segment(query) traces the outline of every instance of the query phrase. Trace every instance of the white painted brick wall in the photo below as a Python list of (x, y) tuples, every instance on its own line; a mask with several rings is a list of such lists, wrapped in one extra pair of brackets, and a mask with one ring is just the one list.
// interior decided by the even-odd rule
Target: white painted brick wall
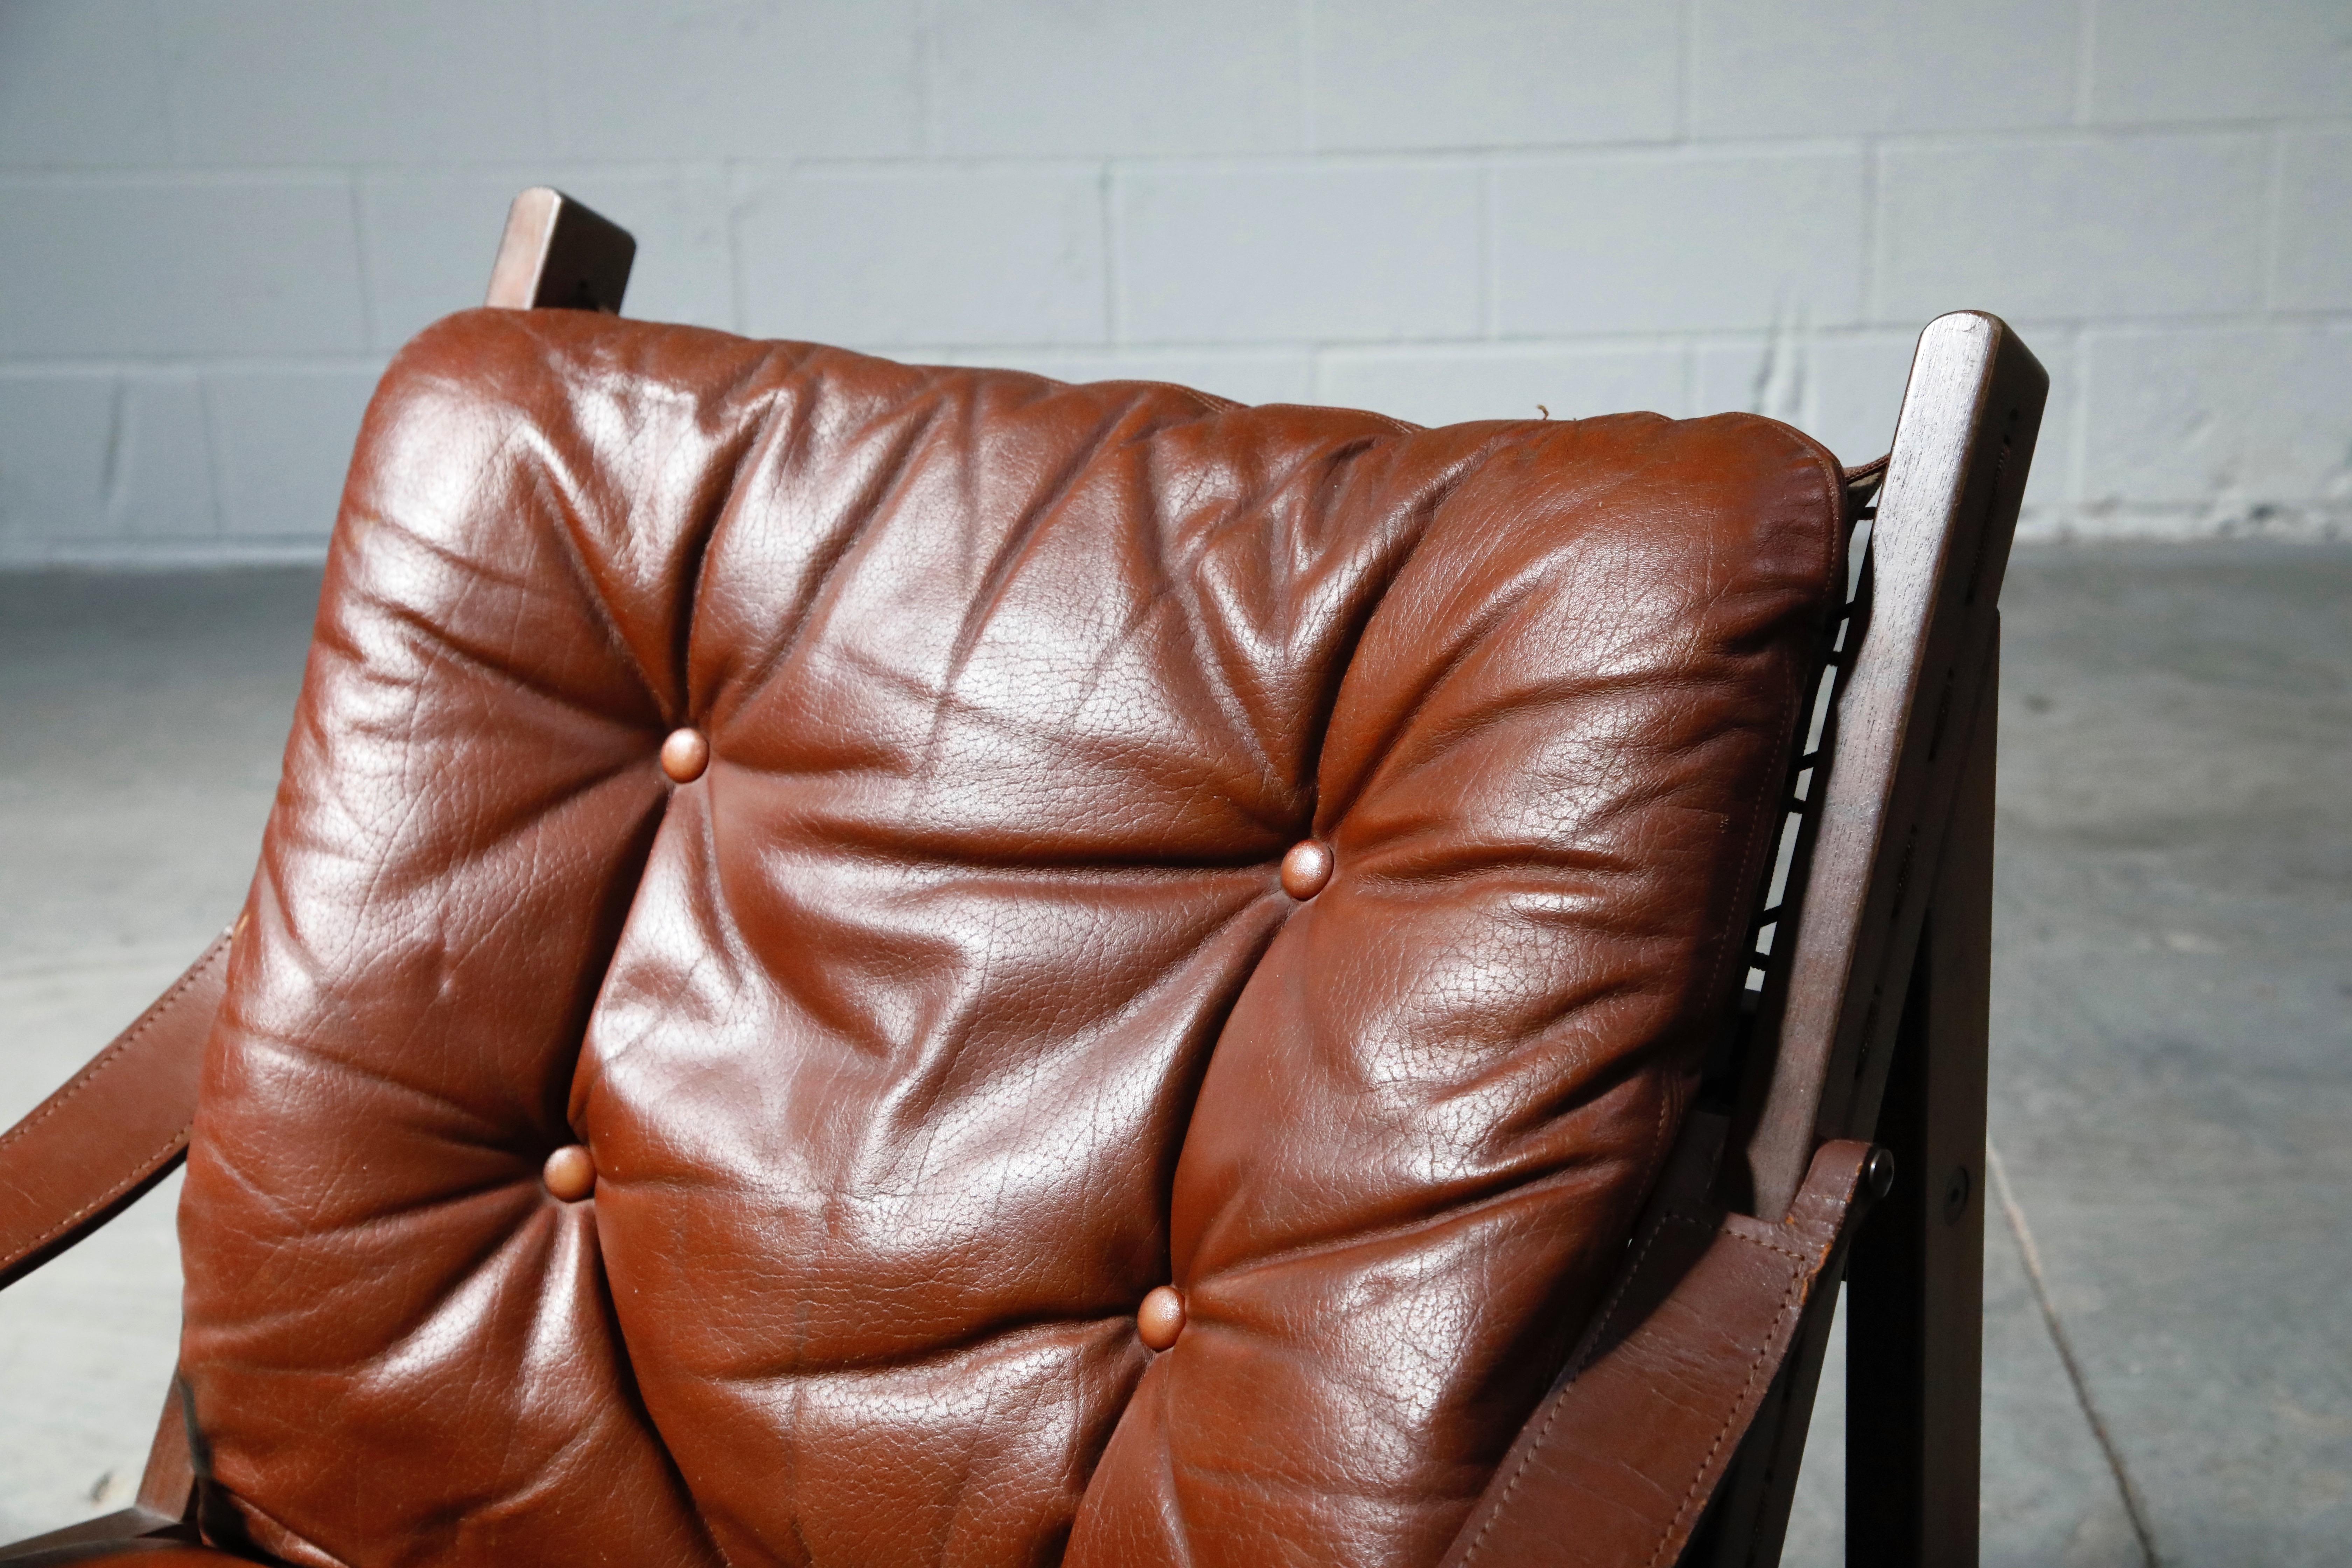
[(1675, 5), (1643, 0), (1575, 4), (1556, 0), (1476, 0), (1465, 4), (1410, 0), (1327, 0), (1307, 6), (1312, 40), (1307, 62), (1314, 144), (1318, 150), (1477, 150), (1672, 140), (1677, 136), (1682, 32)]
[[(536, 158), (548, 151), (538, 90), (520, 91), (512, 63), (538, 52), (536, 9), (530, 0), (408, 0), (362, 8), (297, 0), (162, 0), (152, 6), (163, 69), (174, 163), (220, 167), (472, 161), (486, 145)], [(349, 18), (361, 9), (373, 25), (355, 28)]]
[(1302, 151), (1304, 83), (1299, 67), (1301, 10), (1258, 0), (1191, 0), (1179, 10), (1141, 4), (1074, 4), (1069, 0), (932, 0), (929, 44), (928, 145), (960, 157), (1190, 156)]
[(2271, 303), (2280, 310), (2352, 312), (2352, 131), (2289, 135), (2283, 139), (2278, 206), (2279, 225)]
[(745, 329), (758, 334), (892, 347), (929, 343), (1101, 343), (1108, 339), (1102, 179), (1094, 168), (1083, 164), (954, 169), (918, 163), (880, 169), (752, 170), (740, 181), (737, 233), (741, 251), (779, 264), (747, 268), (740, 281)]
[(352, 192), (349, 182), (323, 175), (118, 175), (0, 174), (0, 357), (21, 358), (139, 357), (352, 353), (366, 347), (366, 331)]
[[(544, 58), (530, 53), (504, 61), (509, 94), (544, 93), (555, 152), (572, 158), (630, 162), (678, 159), (906, 156), (920, 152), (926, 43), (918, 0), (543, 0)], [(371, 0), (345, 9), (373, 16), (397, 13), (404, 0)]]
[(1481, 195), (1478, 171), (1460, 165), (1151, 165), (1116, 176), (1110, 218), (1116, 229), (1115, 321), (1125, 338), (1155, 342), (1339, 342), (1477, 337), (1480, 331)]
[(2028, 0), (1697, 0), (1691, 58), (1692, 131), (1700, 138), (1790, 135), (1823, 137), (2065, 126), (2074, 121), (2078, 6)]
[(1178, 11), (1103, 0), (0, 0), (0, 563), (315, 556), (369, 386), (390, 351), (429, 320), (478, 300), (506, 200), (524, 184), (557, 184), (639, 235), (631, 313), (1066, 376), (1172, 379), (1247, 400), (1359, 403), (1416, 419), (1754, 408), (1803, 424), (1852, 460), (1884, 447), (1917, 326), (1938, 310), (1975, 305), (2007, 314), (2053, 373), (2026, 527), (2039, 533), (2330, 536), (2352, 530), (2352, 3), (2316, 0), (1204, 0)]
[(1504, 336), (1540, 337), (1769, 328), (1790, 319), (1814, 327), (1852, 325), (1862, 318), (1866, 161), (1857, 150), (1808, 145), (1723, 151), (1713, 147), (1586, 154), (1502, 169), (1494, 176), (1496, 323)]
[(2307, 117), (2343, 117), (2352, 106), (2352, 14), (2340, 0), (2227, 0), (2210, 4), (2179, 0), (2099, 0), (2086, 27), (2093, 40), (2084, 77), (2089, 120), (2095, 123), (2145, 123), (2189, 121), (2259, 121)]
[(1879, 154), (1874, 318), (1894, 321), (1932, 312), (1965, 297), (2005, 316), (2096, 320), (2207, 316), (2250, 312), (2262, 307), (2268, 181), (2264, 141), (2255, 132), (2069, 133), (1998, 138), (1988, 142), (1885, 148)]

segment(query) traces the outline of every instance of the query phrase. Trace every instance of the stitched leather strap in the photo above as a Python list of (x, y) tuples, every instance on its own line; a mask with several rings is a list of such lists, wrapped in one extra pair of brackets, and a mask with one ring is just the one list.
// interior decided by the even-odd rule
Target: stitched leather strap
[(175, 1167), (185, 1155), (205, 1044), (225, 989), (231, 933), (224, 933), (146, 1012), (71, 1079), (0, 1137), (0, 1289), (94, 1232)]
[(1871, 1146), (1856, 1141), (1832, 1142), (1818, 1152), (1789, 1219), (1777, 1225), (1723, 1212), (1704, 1201), (1721, 1129), (1688, 1140), (1643, 1219), (1615, 1293), (1570, 1360), (1568, 1372), (1532, 1415), (1447, 1555), (1443, 1568), (1662, 1568), (1677, 1561), (1795, 1340), (1807, 1301), (1843, 1240)]

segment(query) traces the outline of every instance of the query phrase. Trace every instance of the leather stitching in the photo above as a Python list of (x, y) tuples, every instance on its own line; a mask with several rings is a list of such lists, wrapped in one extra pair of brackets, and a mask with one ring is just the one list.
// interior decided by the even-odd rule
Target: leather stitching
[[(1552, 1395), (1542, 1424), (1478, 1531), (1465, 1550), (1460, 1568), (1471, 1568), (1496, 1522), (1504, 1515), (1514, 1494), (1538, 1452), (1544, 1447), (1564, 1405), (1567, 1389), (1565, 1385)], [(1607, 1328), (1655, 1241), (1670, 1221), (1703, 1226), (1703, 1223), (1679, 1212), (1668, 1211), (1654, 1221), (1633, 1262), (1595, 1321), (1595, 1340)], [(1590, 1356), (1575, 1364), (1568, 1373), (1569, 1384), (1590, 1366)]]
[(159, 1163), (187, 1144), (193, 1121), (183, 1124), (170, 1140), (139, 1163), (137, 1168), (98, 1198), (71, 1213), (49, 1230), (17, 1249), (0, 1257), (0, 1268), (10, 1267), (73, 1228), (89, 1215), (110, 1205), (153, 1172)]
[[(1798, 1310), (1808, 1278), (1799, 1273), (1784, 1289), (1781, 1307), (1762, 1346), (1758, 1351), (1733, 1406), (1706, 1453), (1678, 1510), (1667, 1525), (1644, 1568), (1654, 1568), (1664, 1559), (1668, 1544), (1698, 1500), (1704, 1479), (1716, 1457), (1727, 1440), (1769, 1357), (1772, 1345), (1786, 1322)], [(1774, 1251), (1785, 1251), (1768, 1243), (1758, 1242)]]
[[(1674, 1533), (1687, 1514), (1710, 1465), (1732, 1427), (1782, 1326), (1800, 1304), (1811, 1272), (1799, 1274), (1783, 1291), (1782, 1304), (1755, 1357), (1731, 1412), (1707, 1450), (1684, 1499), (1646, 1566), (1654, 1568)], [(1684, 1224), (1778, 1254), (1803, 1266), (1812, 1261), (1806, 1254), (1768, 1240), (1709, 1225), (1706, 1220), (1677, 1211), (1666, 1211), (1653, 1224), (1632, 1264), (1596, 1321), (1596, 1342), (1605, 1332), (1656, 1239), (1668, 1223)], [(1554, 1394), (1542, 1424), (1480, 1528), (1465, 1549), (1459, 1568), (1471, 1568), (1496, 1522), (1502, 1518), (1524, 1476), (1547, 1441), (1566, 1402), (1566, 1386)], [(1591, 1366), (1590, 1356), (1570, 1370), (1570, 1384)]]
[[(0, 1137), (0, 1151), (7, 1148), (49, 1120), (111, 1068), (118, 1066), (123, 1055), (171, 1015), (198, 981), (206, 977), (224, 959), (231, 945), (231, 935), (224, 933), (201, 962), (186, 973), (100, 1056), (30, 1116)], [(153, 1173), (160, 1163), (188, 1144), (193, 1120), (183, 1123), (164, 1143), (142, 1159), (99, 1196), (77, 1208), (35, 1237), (0, 1254), (0, 1268), (11, 1268), (78, 1226), (88, 1215), (104, 1209)]]
[(37, 1111), (0, 1137), (0, 1150), (24, 1136), (55, 1114), (117, 1060), (120, 1057), (168, 1015), (190, 988), (209, 972), (228, 943), (226, 937), (216, 940), (215, 950), (186, 974), (104, 1052)]
[(1810, 1265), (1812, 1261), (1812, 1255), (1785, 1247), (1777, 1243), (1732, 1230), (1726, 1230), (1719, 1233), (1726, 1237), (1785, 1257), (1801, 1265)]
[[(1668, 1223), (1679, 1223), (1704, 1231), (1714, 1228), (1708, 1221), (1677, 1211), (1669, 1210), (1662, 1214), (1653, 1225), (1650, 1233), (1595, 1321), (1595, 1341), (1615, 1321), (1618, 1310), (1631, 1286), (1639, 1276), (1642, 1266), (1659, 1236)], [(1570, 1380), (1591, 1367), (1592, 1357), (1589, 1354), (1575, 1364), (1569, 1373)]]

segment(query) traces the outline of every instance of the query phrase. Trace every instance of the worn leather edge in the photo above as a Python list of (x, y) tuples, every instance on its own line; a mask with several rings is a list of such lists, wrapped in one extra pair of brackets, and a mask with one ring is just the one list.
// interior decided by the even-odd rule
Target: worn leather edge
[(1806, 1304), (1851, 1228), (1869, 1144), (1840, 1140), (1821, 1147), (1788, 1219), (1775, 1224), (1725, 1211), (1706, 1201), (1707, 1185), (1725, 1131), (1721, 1117), (1697, 1117), (1637, 1229), (1618, 1282), (1557, 1384), (1533, 1413), (1444, 1557), (1442, 1568), (1512, 1568), (1537, 1563), (1578, 1568), (1656, 1568), (1674, 1563), (1692, 1534), (1794, 1342)]
[(185, 1155), (206, 1041), (223, 995), (233, 932), (225, 932), (147, 1010), (74, 1077), (0, 1137), (0, 1289), (5, 1288), (97, 1230), (174, 1168)]

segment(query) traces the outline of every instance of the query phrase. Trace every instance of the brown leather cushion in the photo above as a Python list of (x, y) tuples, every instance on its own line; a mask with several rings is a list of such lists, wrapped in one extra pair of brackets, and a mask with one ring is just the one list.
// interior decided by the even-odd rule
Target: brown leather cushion
[[(187, 1372), (215, 1480), (263, 1547), (297, 1562), (952, 1564), (1432, 1563), (1595, 1303), (1737, 984), (1738, 925), (1760, 881), (1789, 742), (1842, 571), (1838, 470), (1815, 443), (1754, 416), (1412, 427), (1346, 410), (1237, 407), (1175, 388), (932, 368), (570, 312), (477, 312), (438, 324), (395, 361), (368, 416), (337, 531), (306, 686), (206, 1075), (184, 1208)], [(1309, 836), (1336, 854), (1328, 886), (1302, 902), (1282, 890), (1279, 860)], [(1164, 1354), (1139, 1340), (1138, 1303), (1172, 1279), (1188, 1321)], [(541, 1161), (574, 1141), (593, 1152), (593, 1199), (551, 1196)], [(673, 784), (657, 752), (674, 727), (708, 734), (708, 771)]]

